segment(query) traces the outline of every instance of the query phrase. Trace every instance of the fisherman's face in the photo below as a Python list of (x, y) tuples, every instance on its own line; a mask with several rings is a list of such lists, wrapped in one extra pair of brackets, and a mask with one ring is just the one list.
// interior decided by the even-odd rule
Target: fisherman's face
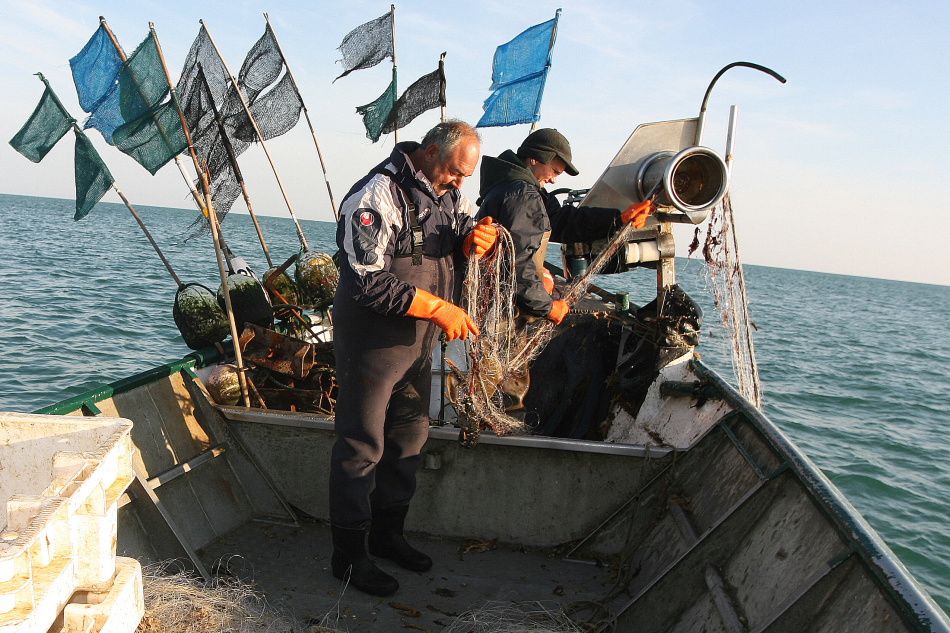
[(436, 195), (440, 196), (452, 189), (460, 189), (465, 179), (473, 174), (477, 166), (480, 156), (480, 143), (476, 137), (464, 137), (454, 149), (443, 159), (440, 155), (439, 148), (433, 144), (424, 149), (424, 164), (421, 169), (429, 180)]
[(559, 157), (555, 157), (548, 163), (542, 163), (535, 159), (529, 159), (529, 168), (538, 181), (541, 186), (554, 183), (557, 177), (561, 175), (566, 169), (566, 164)]

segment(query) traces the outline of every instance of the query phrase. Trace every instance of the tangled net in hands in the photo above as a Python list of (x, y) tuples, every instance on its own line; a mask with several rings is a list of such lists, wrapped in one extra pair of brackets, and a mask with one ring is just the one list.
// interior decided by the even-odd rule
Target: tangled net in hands
[[(528, 384), (530, 365), (552, 339), (556, 325), (548, 319), (519, 319), (514, 303), (516, 288), (514, 260), (514, 244), (510, 234), (504, 227), (498, 226), (498, 239), (492, 253), (469, 261), (464, 286), (465, 305), (482, 333), (467, 344), (470, 370), (467, 374), (449, 361), (448, 393), (459, 414), (462, 431), (460, 439), (463, 445), (474, 446), (482, 429), (489, 428), (499, 436), (525, 431), (524, 423), (506, 412), (510, 399), (506, 394), (525, 393)], [(615, 235), (582, 276), (577, 277), (561, 297), (570, 307), (584, 296), (594, 277), (627, 240), (634, 227), (628, 223)]]
[(465, 443), (475, 444), (482, 428), (491, 428), (497, 435), (507, 435), (523, 430), (523, 423), (506, 413), (502, 386), (514, 380), (524, 379), (527, 374), (527, 363), (519, 361), (517, 350), (521, 337), (515, 322), (515, 308), (513, 300), (515, 291), (514, 244), (509, 232), (499, 225), (497, 241), (493, 253), (469, 260), (464, 287), (464, 300), (470, 314), (482, 333), (467, 343), (470, 370), (466, 373), (449, 360), (449, 396), (458, 411)]

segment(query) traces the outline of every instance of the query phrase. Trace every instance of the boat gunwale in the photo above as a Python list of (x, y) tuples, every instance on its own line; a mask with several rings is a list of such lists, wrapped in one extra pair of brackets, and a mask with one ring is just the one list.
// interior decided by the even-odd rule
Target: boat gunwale
[[(482, 432), (479, 437), (479, 444), (501, 445), (585, 453), (608, 454), (652, 459), (664, 457), (673, 452), (683, 452), (683, 449), (564, 438), (529, 435), (516, 435), (498, 436), (490, 432)], [(228, 421), (333, 431), (335, 427), (330, 417), (314, 414), (268, 410), (235, 406), (213, 405)], [(445, 441), (456, 441), (458, 436), (458, 428), (450, 425), (431, 425), (429, 429), (429, 437)]]
[(763, 437), (794, 474), (851, 548), (865, 563), (878, 582), (878, 586), (887, 589), (897, 610), (909, 624), (933, 633), (950, 633), (950, 620), (937, 603), (912, 575), (893, 551), (841, 491), (801, 449), (768, 417), (749, 403), (735, 388), (699, 359), (693, 359), (690, 363), (698, 378), (710, 382), (734, 408), (734, 413), (741, 414)]
[[(919, 583), (874, 529), (844, 495), (818, 467), (775, 423), (754, 407), (731, 385), (716, 372), (695, 357), (689, 364), (699, 379), (710, 382), (735, 409), (715, 425), (740, 414), (759, 431), (770, 446), (785, 462), (836, 528), (841, 536), (863, 560), (882, 588), (889, 594), (896, 609), (906, 621), (919, 629), (937, 633), (950, 633), (950, 620), (935, 601)], [(210, 347), (190, 353), (182, 358), (107, 384), (96, 386), (82, 393), (33, 411), (37, 414), (61, 415), (85, 409), (95, 414), (95, 403), (185, 370), (205, 367), (224, 357), (219, 348)], [(662, 450), (677, 452), (673, 449), (654, 449), (641, 446), (613, 444), (623, 451), (633, 448), (646, 449), (650, 456), (659, 456)], [(512, 439), (484, 435), (481, 440), (493, 443), (510, 443)], [(437, 437), (451, 432), (436, 426), (430, 428)], [(575, 450), (565, 445), (549, 445), (560, 450)], [(332, 429), (332, 424), (324, 417), (322, 423)], [(314, 423), (320, 421), (319, 416), (312, 416)], [(611, 443), (599, 443), (607, 447)]]
[(94, 405), (99, 402), (150, 383), (158, 379), (163, 379), (190, 368), (200, 368), (216, 362), (223, 357), (221, 351), (213, 346), (192, 352), (177, 360), (153, 367), (128, 377), (101, 385), (96, 385), (81, 393), (32, 411), (33, 414), (52, 415), (65, 415), (85, 408), (91, 409), (90, 413), (97, 414)]

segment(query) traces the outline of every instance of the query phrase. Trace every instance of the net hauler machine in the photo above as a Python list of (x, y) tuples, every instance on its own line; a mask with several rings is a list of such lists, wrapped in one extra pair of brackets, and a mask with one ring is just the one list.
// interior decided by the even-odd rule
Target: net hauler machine
[[(601, 176), (587, 192), (572, 192), (569, 200), (585, 206), (625, 209), (629, 204), (651, 198), (655, 199), (658, 210), (645, 228), (631, 232), (627, 241), (612, 260), (601, 272), (608, 273), (624, 272), (635, 266), (656, 267), (658, 296), (662, 296), (675, 282), (673, 223), (701, 224), (714, 206), (721, 202), (729, 188), (729, 167), (726, 160), (710, 148), (702, 146), (704, 122), (709, 96), (718, 79), (729, 69), (740, 66), (765, 72), (784, 84), (786, 80), (773, 70), (757, 64), (739, 61), (723, 67), (711, 81), (705, 93), (699, 115), (694, 118), (642, 124), (637, 127)], [(567, 244), (562, 247), (566, 268), (573, 277), (582, 274), (589, 263), (606, 246), (605, 242)], [(726, 157), (730, 156), (734, 116), (730, 120)]]

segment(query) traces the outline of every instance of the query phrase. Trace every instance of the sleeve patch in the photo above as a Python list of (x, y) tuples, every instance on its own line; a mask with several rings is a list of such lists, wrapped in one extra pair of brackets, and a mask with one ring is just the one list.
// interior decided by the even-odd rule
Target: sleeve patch
[(379, 238), (382, 221), (381, 215), (376, 210), (368, 208), (359, 208), (352, 214), (352, 229), (354, 253), (358, 262), (363, 265), (372, 265), (378, 262), (379, 258), (377, 251), (379, 247)]

